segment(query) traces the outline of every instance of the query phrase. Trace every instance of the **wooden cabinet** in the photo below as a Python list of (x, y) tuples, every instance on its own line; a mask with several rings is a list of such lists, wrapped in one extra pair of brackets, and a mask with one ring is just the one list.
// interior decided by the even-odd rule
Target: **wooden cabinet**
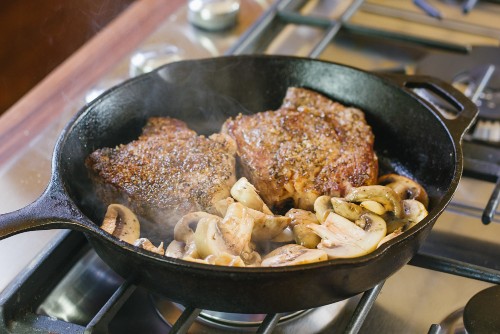
[(1, 0), (0, 5), (0, 114), (4, 112), (55, 68), (93, 36), (135, 0), (113, 0), (109, 1), (95, 0), (46, 0), (42, 1), (24, 0)]

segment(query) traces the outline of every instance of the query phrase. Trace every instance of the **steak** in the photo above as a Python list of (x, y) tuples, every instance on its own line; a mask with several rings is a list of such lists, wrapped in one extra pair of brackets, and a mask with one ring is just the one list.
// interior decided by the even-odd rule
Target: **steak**
[(138, 139), (114, 148), (101, 148), (90, 154), (86, 160), (86, 165), (89, 170), (98, 195), (106, 204), (119, 203), (126, 205), (139, 216), (158, 225), (172, 225), (183, 215), (192, 211), (204, 211), (216, 213), (213, 203), (230, 196), (230, 188), (235, 182), (235, 143), (229, 136), (222, 134), (215, 134), (209, 137), (201, 136), (187, 127), (186, 123), (176, 119), (165, 117), (155, 117), (149, 119)]
[(237, 145), (237, 154), (241, 163), (242, 173), (256, 187), (266, 204), (272, 208), (284, 208), (292, 204), (293, 207), (311, 210), (316, 198), (321, 195), (342, 196), (352, 187), (375, 184), (377, 180), (378, 168), (378, 160), (373, 148), (374, 136), (361, 110), (335, 102), (316, 92), (307, 89), (290, 87), (279, 110), (262, 112), (251, 115), (242, 115), (226, 120), (221, 131), (234, 138)]

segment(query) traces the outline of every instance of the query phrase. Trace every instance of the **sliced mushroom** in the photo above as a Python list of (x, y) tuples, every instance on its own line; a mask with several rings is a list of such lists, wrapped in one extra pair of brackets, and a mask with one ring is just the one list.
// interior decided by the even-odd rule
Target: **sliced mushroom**
[(165, 255), (170, 257), (177, 258), (183, 258), (185, 255), (185, 248), (186, 244), (183, 242), (175, 240), (173, 240), (168, 246), (165, 252)]
[(409, 178), (401, 175), (395, 174), (386, 174), (388, 175), (381, 176), (378, 181), (379, 184), (389, 187), (395, 191), (399, 195), (402, 200), (409, 199), (414, 199), (422, 203), (426, 209), (428, 207), (429, 199), (426, 191), (420, 184)]
[(248, 264), (253, 264), (253, 261), (259, 261), (261, 258), (256, 256), (250, 241), (254, 224), (254, 219), (248, 214), (248, 209), (240, 203), (234, 203), (229, 206), (225, 217), (222, 219), (216, 216), (210, 217), (204, 217), (199, 220), (194, 236), (195, 245), (200, 258), (206, 258), (212, 255), (216, 257), (220, 256), (225, 253), (236, 256), (240, 256)]
[(369, 186), (364, 186), (353, 188), (349, 191), (345, 197), (345, 200), (358, 203), (370, 200), (375, 201), (383, 205), (387, 211), (392, 211), (397, 218), (401, 218), (403, 214), (402, 206), (400, 197), (390, 188), (385, 186), (377, 185), (373, 185)]
[(133, 244), (140, 236), (140, 227), (139, 220), (133, 212), (125, 206), (120, 204), (110, 204), (108, 207), (101, 227), (103, 230), (124, 241)]
[(250, 208), (256, 210), (272, 215), (271, 211), (258, 194), (256, 189), (245, 177), (241, 177), (232, 187), (230, 191), (233, 198), (240, 202), (245, 206)]
[(404, 215), (406, 219), (413, 223), (410, 227), (424, 219), (428, 214), (428, 212), (422, 202), (415, 200), (407, 199), (409, 200), (403, 200)]
[(181, 258), (188, 261), (205, 264), (225, 266), (242, 267), (246, 266), (241, 257), (225, 253), (223, 253), (217, 256), (210, 255), (203, 259), (197, 258), (187, 257)]
[(192, 212), (185, 215), (177, 222), (174, 228), (174, 239), (178, 241), (182, 241), (186, 243), (191, 240), (194, 234), (193, 228), (195, 229), (200, 219), (205, 218), (220, 218), (220, 217), (201, 211)]
[(388, 234), (381, 240), (377, 246), (378, 249), (382, 244), (387, 242), (402, 234), (403, 233), (402, 229), (398, 229), (393, 232), (389, 234)]
[(315, 214), (309, 211), (300, 209), (290, 209), (286, 214), (286, 216), (291, 218), (290, 226), (292, 227), (293, 234), (295, 242), (300, 245), (309, 248), (314, 249), (318, 245), (321, 240), (321, 238), (310, 229), (307, 225), (312, 224), (320, 224)]
[(327, 260), (328, 258), (327, 254), (323, 251), (318, 249), (310, 249), (300, 245), (294, 244), (288, 244), (274, 250), (264, 257), (261, 264), (262, 266), (271, 267), (293, 265), (297, 265), (318, 262)]
[(387, 211), (385, 207), (381, 204), (378, 202), (372, 200), (369, 200), (361, 202), (359, 206), (376, 214), (380, 216), (386, 213)]
[(220, 231), (230, 252), (227, 252), (235, 255), (240, 255), (245, 248), (250, 243), (254, 225), (254, 220), (245, 206), (240, 203), (234, 203), (229, 206), (226, 214), (222, 221), (218, 225)]
[(329, 213), (333, 212), (333, 208), (330, 196), (322, 195), (324, 196), (320, 196), (315, 200), (314, 205), (314, 210), (317, 218), (320, 223), (324, 222), (327, 217)]
[[(197, 225), (196, 230), (194, 234), (194, 239), (197, 251), (199, 255), (203, 259), (211, 255), (217, 256), (228, 251), (228, 247), (227, 247), (223, 237), (217, 225), (218, 219), (205, 217), (200, 219)], [(232, 255), (238, 255), (237, 253)]]
[(386, 234), (386, 225), (384, 220), (380, 217), (372, 213), (365, 213), (359, 218), (365, 220), (364, 229), (349, 220), (335, 213), (330, 213), (325, 222), (320, 225), (312, 224), (308, 226), (323, 239), (318, 245), (318, 248), (325, 251), (330, 259), (339, 258), (349, 258), (358, 257), (369, 253), (376, 249), (378, 244)]
[(352, 221), (359, 219), (359, 218), (363, 212), (362, 207), (353, 203), (348, 202), (342, 198), (333, 197), (331, 200), (332, 207), (334, 212)]
[(215, 202), (214, 206), (216, 210), (220, 215), (222, 217), (224, 217), (226, 213), (228, 208), (231, 204), (235, 202), (235, 201), (232, 197), (228, 197), (226, 198)]
[(177, 222), (174, 228), (174, 239), (168, 246), (165, 255), (176, 258), (181, 258), (186, 260), (199, 259), (199, 254), (198, 254), (194, 238), (194, 233), (193, 228), (196, 228), (199, 221), (203, 218), (208, 218), (221, 219), (220, 217), (204, 212), (198, 211), (200, 212), (192, 212), (185, 215)]
[(292, 229), (288, 225), (282, 232), (272, 239), (272, 242), (279, 243), (289, 243), (294, 241), (294, 237)]
[(254, 225), (252, 233), (252, 240), (257, 241), (269, 240), (273, 239), (282, 233), (289, 224), (290, 224), (291, 218), (284, 216), (276, 216), (264, 213), (253, 209), (247, 208), (248, 213), (254, 220)]
[(158, 247), (154, 246), (150, 240), (146, 238), (139, 238), (141, 239), (137, 239), (134, 243), (135, 246), (160, 255), (164, 255), (165, 251), (163, 246), (163, 242), (162, 241)]
[(392, 215), (385, 215), (384, 217), (386, 222), (387, 230), (387, 234), (393, 233), (394, 232), (398, 230), (406, 231), (410, 225), (411, 224), (412, 224), (408, 219), (404, 218), (397, 218)]
[(389, 215), (384, 216), (387, 226), (387, 233), (389, 234), (399, 230), (403, 232), (407, 230), (425, 218), (428, 214), (427, 210), (424, 205), (420, 201), (414, 200), (402, 200), (403, 208), (403, 218), (397, 218)]
[(205, 260), (210, 264), (225, 266), (241, 267), (245, 267), (246, 266), (244, 261), (243, 260), (240, 256), (235, 256), (227, 253), (223, 253), (217, 256), (213, 255), (208, 256)]

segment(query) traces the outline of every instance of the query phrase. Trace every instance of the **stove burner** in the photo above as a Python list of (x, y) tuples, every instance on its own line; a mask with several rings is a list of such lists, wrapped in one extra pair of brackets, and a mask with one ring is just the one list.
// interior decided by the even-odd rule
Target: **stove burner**
[[(273, 333), (299, 333), (304, 332), (313, 333), (317, 333), (324, 329), (337, 319), (347, 304), (347, 300), (309, 310), (304, 310), (288, 313), (281, 317), (278, 324)], [(250, 314), (228, 313), (203, 310), (190, 328), (190, 333), (205, 333), (209, 331), (213, 333), (255, 332), (261, 324), (267, 314)], [(183, 306), (154, 294), (150, 294), (150, 298), (160, 318), (171, 327), (179, 318), (184, 308)]]
[(485, 333), (496, 333), (500, 332), (500, 319), (497, 312), (500, 308), (500, 286), (494, 286), (483, 290), (478, 293), (471, 298), (464, 308), (460, 308), (449, 315), (439, 324), (439, 329), (438, 333), (447, 334), (462, 334)]
[(500, 286), (494, 286), (481, 291), (474, 296), (473, 296), (466, 305), (464, 311), (463, 319), (465, 327), (468, 333), (498, 333), (500, 330), (500, 319), (499, 315), (500, 303)]

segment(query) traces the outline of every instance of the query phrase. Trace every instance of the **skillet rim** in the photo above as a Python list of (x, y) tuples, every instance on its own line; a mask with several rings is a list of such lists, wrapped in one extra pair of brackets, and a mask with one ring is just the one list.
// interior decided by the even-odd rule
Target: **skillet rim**
[[(178, 62), (166, 64), (152, 71), (127, 80), (108, 89), (95, 99), (82, 107), (65, 126), (55, 146), (52, 162), (52, 172), (53, 178), (59, 179), (65, 195), (75, 206), (80, 213), (85, 225), (92, 225), (100, 230), (99, 225), (95, 223), (81, 210), (79, 205), (68, 192), (60, 166), (63, 158), (61, 153), (69, 135), (83, 118), (92, 111), (110, 95), (116, 91), (149, 79), (158, 75), (161, 70), (168, 67), (172, 64), (196, 62), (198, 64), (206, 62), (221, 61), (232, 59), (240, 61), (247, 59), (261, 59), (323, 63), (346, 68), (377, 78), (382, 83), (407, 95), (425, 108), (442, 127), (454, 149), (454, 174), (441, 200), (433, 207), (422, 221), (400, 235), (388, 241), (372, 252), (359, 257), (342, 259), (333, 259), (307, 264), (272, 267), (236, 267), (212, 265), (188, 261), (157, 254), (147, 251), (125, 242), (103, 231), (97, 234), (109, 242), (132, 254), (152, 260), (163, 266), (174, 266), (178, 268), (188, 268), (192, 270), (210, 271), (215, 273), (228, 274), (257, 274), (262, 275), (286, 272), (296, 272), (307, 271), (329, 267), (355, 267), (362, 266), (369, 262), (373, 262), (387, 255), (391, 249), (410, 240), (429, 225), (433, 225), (437, 219), (452, 199), (462, 175), (463, 169), (463, 155), (461, 143), (453, 135), (437, 109), (431, 104), (400, 84), (382, 75), (351, 66), (330, 61), (297, 56), (277, 55), (230, 55), (208, 58), (183, 60)], [(94, 238), (89, 233), (84, 232), (88, 239)], [(52, 178), (50, 183), (55, 182)]]

